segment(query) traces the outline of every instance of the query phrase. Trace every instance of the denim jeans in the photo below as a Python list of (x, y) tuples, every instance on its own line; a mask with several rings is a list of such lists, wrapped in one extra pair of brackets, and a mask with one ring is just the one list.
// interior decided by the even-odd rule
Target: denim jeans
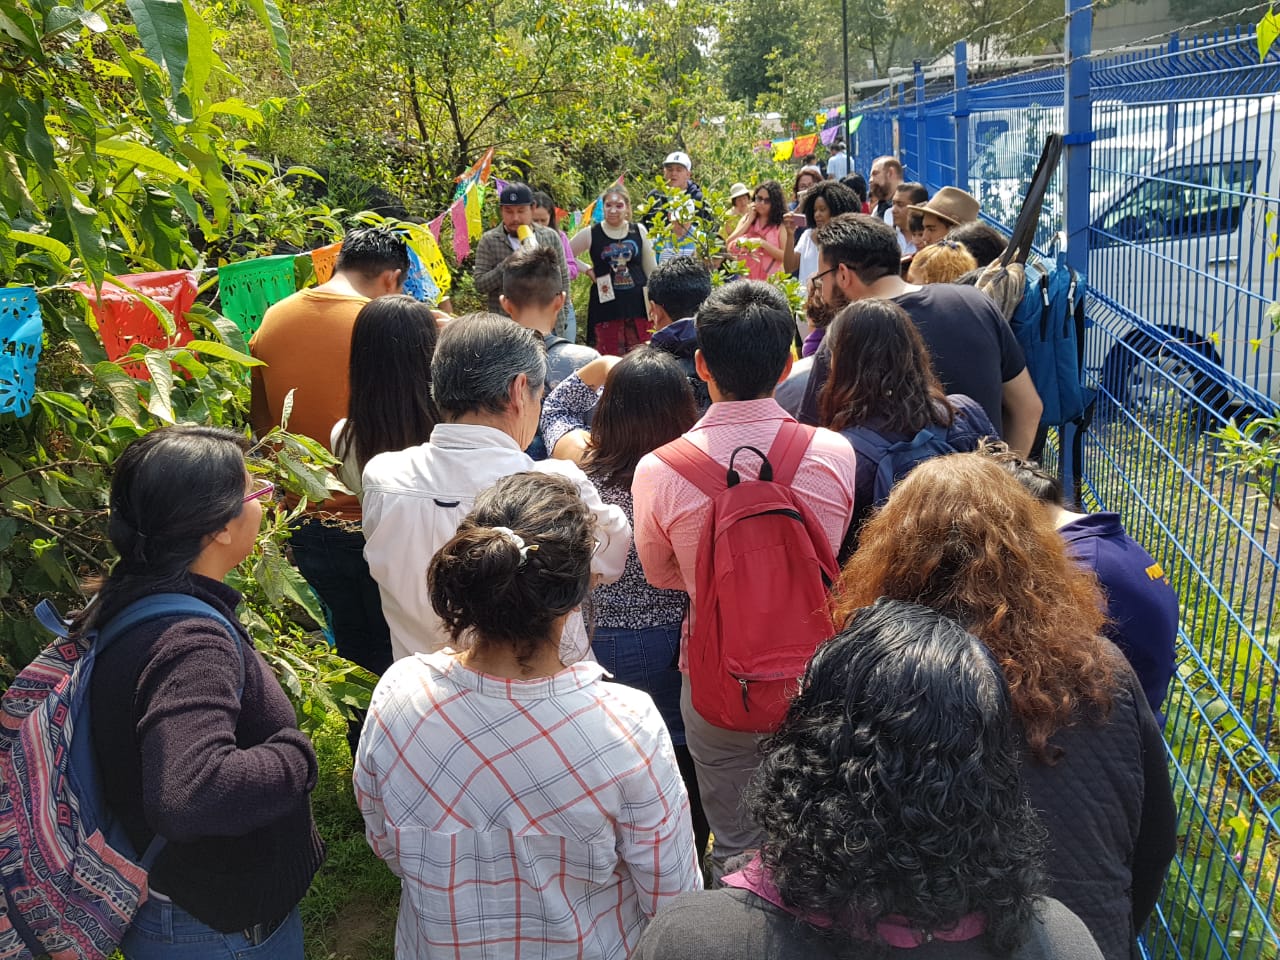
[(383, 615), (378, 585), (371, 575), (363, 553), (365, 542), (360, 529), (324, 523), (316, 519), (304, 518), (294, 523), (291, 539), (291, 549), (296, 566), (327, 608), (338, 654), (380, 676), (392, 663), (389, 628)]
[(203, 923), (172, 902), (151, 897), (140, 909), (120, 946), (121, 952), (127, 960), (303, 960), (304, 953), (302, 924), (298, 908), (294, 908), (280, 925), (256, 946), (242, 932), (222, 933)]
[(685, 741), (684, 723), (680, 711), (681, 676), (678, 669), (678, 659), (681, 625), (676, 624), (640, 629), (631, 629), (596, 627), (592, 639), (592, 649), (599, 663), (611, 673), (616, 681), (649, 693), (657, 706), (675, 745), (683, 745)]

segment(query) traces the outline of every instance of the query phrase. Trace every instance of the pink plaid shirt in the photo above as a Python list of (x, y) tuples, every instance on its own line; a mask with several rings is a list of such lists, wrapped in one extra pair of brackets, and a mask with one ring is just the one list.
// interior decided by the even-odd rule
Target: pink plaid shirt
[[(632, 486), (634, 501), (634, 544), (649, 584), (659, 588), (685, 590), (695, 600), (697, 552), (711, 510), (711, 499), (652, 453), (645, 456), (637, 466)], [(833, 551), (839, 550), (852, 514), (855, 483), (855, 455), (850, 443), (840, 434), (819, 428), (795, 475), (792, 486), (805, 494), (807, 503), (826, 532)], [(714, 403), (685, 436), (726, 468), (734, 448), (749, 445), (767, 453), (783, 421), (793, 419), (771, 398), (757, 400)], [(744, 478), (756, 478), (760, 462), (753, 452), (745, 451), (738, 456), (735, 467)], [(688, 633), (688, 621), (682, 640), (681, 663), (683, 669)]]
[(397, 959), (554, 960), (561, 958), (627, 958), (648, 920), (670, 897), (701, 888), (687, 798), (665, 725), (648, 694), (604, 680), (600, 665), (581, 661), (546, 679), (514, 681), (477, 673), (445, 653), (419, 654), (398, 661), (380, 678), (360, 740), (353, 781), (371, 847), (403, 881), (396, 939)]

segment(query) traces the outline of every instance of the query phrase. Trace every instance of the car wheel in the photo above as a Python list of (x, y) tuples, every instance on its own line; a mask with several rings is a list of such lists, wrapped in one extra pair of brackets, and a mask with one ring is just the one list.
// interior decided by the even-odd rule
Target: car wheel
[(1210, 363), (1220, 366), (1221, 361), (1211, 344), (1203, 341), (1191, 342), (1136, 332), (1111, 350), (1102, 369), (1100, 401), (1120, 408), (1139, 419), (1185, 416), (1192, 422), (1207, 424), (1228, 405), (1230, 394), (1217, 380), (1184, 355), (1174, 344), (1191, 347)]

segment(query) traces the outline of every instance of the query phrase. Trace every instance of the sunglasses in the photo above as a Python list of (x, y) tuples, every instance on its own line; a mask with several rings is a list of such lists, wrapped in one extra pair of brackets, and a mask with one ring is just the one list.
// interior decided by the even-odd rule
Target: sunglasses
[(271, 497), (275, 490), (275, 485), (271, 482), (262, 478), (252, 478), (253, 489), (243, 497), (242, 502), (247, 503), (251, 501)]

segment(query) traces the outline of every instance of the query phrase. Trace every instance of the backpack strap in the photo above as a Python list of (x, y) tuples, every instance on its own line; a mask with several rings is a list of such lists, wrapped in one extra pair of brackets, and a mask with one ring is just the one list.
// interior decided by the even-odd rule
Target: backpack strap
[[(237, 701), (243, 697), (246, 669), (243, 641), (235, 628), (226, 617), (210, 604), (188, 594), (172, 593), (160, 593), (141, 598), (128, 605), (98, 631), (94, 644), (97, 652), (104, 650), (116, 639), (134, 627), (152, 620), (175, 616), (192, 616), (215, 620), (227, 630), (237, 651), (239, 674), (237, 690)], [(166, 845), (168, 839), (156, 832), (139, 859), (140, 866), (147, 871), (151, 869)]]
[(160, 593), (141, 598), (128, 605), (97, 631), (95, 646), (98, 653), (104, 650), (120, 636), (134, 627), (151, 620), (176, 616), (202, 617), (215, 620), (225, 628), (232, 639), (238, 655), (239, 679), (237, 691), (237, 700), (243, 696), (246, 668), (243, 644), (238, 632), (225, 616), (208, 603), (188, 594), (172, 593)]
[(816, 429), (789, 419), (784, 420), (769, 451), (767, 459), (773, 470), (773, 482), (786, 486), (790, 486), (797, 470), (816, 433)]
[(724, 467), (686, 438), (682, 436), (654, 450), (656, 456), (710, 498), (715, 498), (727, 488), (727, 475)]

